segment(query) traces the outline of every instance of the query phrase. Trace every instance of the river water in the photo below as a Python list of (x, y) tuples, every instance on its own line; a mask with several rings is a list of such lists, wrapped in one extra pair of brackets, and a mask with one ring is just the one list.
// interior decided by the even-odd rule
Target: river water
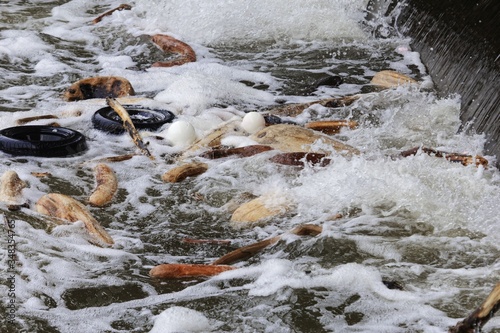
[[(390, 158), (404, 150), (422, 145), (446, 151), (483, 155), (484, 136), (459, 133), (460, 96), (437, 97), (418, 54), (410, 50), (410, 40), (390, 28), (384, 18), (365, 22), (366, 2), (358, 0), (296, 0), (132, 1), (132, 10), (116, 12), (94, 26), (88, 22), (121, 3), (113, 1), (10, 1), (0, 1), (0, 128), (16, 126), (16, 119), (43, 114), (59, 115), (58, 124), (83, 132), (90, 148), (82, 155), (65, 158), (14, 157), (0, 152), (0, 172), (14, 169), (29, 186), (22, 192), (32, 207), (10, 212), (5, 204), (0, 204), (0, 212), (13, 228), (15, 235), (15, 282), (2, 273), (0, 310), (14, 317), (2, 316), (0, 332), (150, 332), (155, 325), (155, 332), (442, 332), (479, 306), (499, 279), (500, 231), (500, 180), (497, 168), (466, 166), (423, 154), (404, 158)], [(93, 168), (100, 158), (136, 152), (128, 135), (111, 136), (93, 128), (90, 117), (105, 101), (64, 102), (62, 91), (78, 79), (99, 75), (116, 75), (128, 78), (145, 105), (168, 109), (193, 125), (199, 138), (225, 120), (283, 103), (304, 102), (359, 93), (364, 95), (350, 106), (339, 108), (312, 107), (293, 120), (302, 123), (316, 119), (351, 119), (359, 122), (359, 128), (342, 132), (334, 137), (361, 150), (360, 156), (346, 157), (332, 151), (332, 163), (325, 167), (306, 167), (301, 170), (268, 162), (271, 152), (249, 157), (207, 161), (210, 169), (204, 174), (177, 184), (166, 184), (160, 179), (181, 149), (144, 133), (156, 162), (139, 155), (127, 161), (110, 163), (119, 180), (119, 190), (112, 204), (104, 208), (88, 207), (116, 242), (110, 249), (91, 245), (81, 223), (45, 229), (42, 217), (34, 211), (34, 203), (47, 192), (64, 193), (84, 202), (94, 187)], [(147, 272), (160, 263), (208, 263), (232, 250), (282, 233), (304, 222), (324, 226), (319, 237), (284, 236), (281, 241), (248, 260), (234, 264), (239, 268), (208, 279), (153, 280)], [(231, 212), (224, 208), (231, 199), (247, 192), (257, 196), (268, 194), (293, 203), (287, 213), (262, 224), (237, 229), (229, 223)], [(154, 33), (167, 33), (192, 45), (199, 61), (172, 68), (150, 68), (150, 64), (167, 57), (148, 40)], [(380, 91), (368, 85), (375, 72), (385, 69), (396, 70), (423, 83), (420, 88), (404, 87)], [(7, 228), (2, 229), (0, 266), (3, 272), (11, 271)], [(344, 82), (337, 87), (314, 87), (314, 81), (327, 75), (339, 75)], [(184, 238), (231, 240), (230, 244), (190, 244)], [(486, 325), (486, 332), (500, 332), (500, 319), (494, 318)], [(50, 172), (50, 177), (36, 178), (31, 172)], [(400, 288), (389, 288), (382, 281), (395, 282)], [(228, 142), (243, 144), (244, 140), (232, 137)], [(54, 120), (38, 120), (34, 124), (48, 124)], [(486, 156), (492, 166), (495, 158)]]

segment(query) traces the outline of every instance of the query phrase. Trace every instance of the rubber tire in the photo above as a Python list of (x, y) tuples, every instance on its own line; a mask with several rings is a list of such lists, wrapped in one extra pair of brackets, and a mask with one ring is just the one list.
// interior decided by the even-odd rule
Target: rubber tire
[[(172, 122), (175, 116), (172, 112), (166, 110), (146, 108), (141, 106), (133, 105), (123, 105), (129, 114), (136, 129), (141, 130), (146, 130), (155, 131), (157, 130), (166, 123)], [(123, 134), (125, 131), (122, 125), (122, 120), (116, 112), (110, 107), (105, 107), (96, 111), (92, 117), (92, 121), (94, 128), (113, 134)]]
[(58, 157), (65, 157), (75, 155), (88, 150), (85, 137), (79, 132), (68, 128), (39, 125), (31, 125), (29, 126), (18, 126), (0, 130), (0, 150), (8, 154), (16, 156)]

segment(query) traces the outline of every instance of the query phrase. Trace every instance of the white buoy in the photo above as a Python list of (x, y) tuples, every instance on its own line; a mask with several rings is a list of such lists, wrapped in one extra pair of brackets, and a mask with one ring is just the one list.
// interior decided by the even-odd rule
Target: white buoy
[(196, 135), (194, 127), (190, 123), (185, 121), (180, 120), (171, 124), (166, 133), (166, 139), (170, 141), (174, 146), (186, 146), (192, 144), (196, 139)]
[(208, 332), (212, 330), (209, 319), (207, 318), (201, 313), (197, 311), (182, 307), (174, 306), (165, 310), (158, 315), (155, 320), (154, 325), (150, 333), (161, 333), (184, 332)]
[(266, 124), (264, 118), (260, 113), (256, 112), (248, 112), (244, 117), (242, 121), (241, 126), (244, 130), (251, 134), (253, 134), (260, 130), (264, 128)]

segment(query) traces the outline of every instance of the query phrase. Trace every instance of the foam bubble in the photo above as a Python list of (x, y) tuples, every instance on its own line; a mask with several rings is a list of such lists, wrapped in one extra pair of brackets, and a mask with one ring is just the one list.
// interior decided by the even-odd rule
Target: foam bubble
[(194, 332), (206, 332), (211, 331), (211, 325), (209, 319), (205, 317), (202, 313), (183, 307), (175, 306), (167, 309), (160, 313), (156, 318), (152, 329), (149, 333), (155, 333)]

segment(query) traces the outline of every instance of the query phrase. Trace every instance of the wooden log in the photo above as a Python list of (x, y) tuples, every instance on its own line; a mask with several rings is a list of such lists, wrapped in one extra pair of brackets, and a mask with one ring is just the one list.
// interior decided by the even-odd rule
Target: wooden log
[(178, 66), (190, 62), (196, 62), (196, 54), (192, 48), (187, 44), (170, 36), (162, 34), (155, 34), (152, 38), (153, 43), (159, 47), (163, 52), (168, 53), (175, 53), (178, 57), (169, 61), (161, 62), (156, 62), (152, 64), (152, 67), (167, 67)]
[(95, 167), (95, 177), (97, 185), (95, 189), (89, 198), (89, 203), (94, 206), (102, 207), (110, 203), (116, 192), (118, 188), (118, 184), (116, 176), (112, 168), (110, 168), (107, 164), (101, 163)]
[(305, 127), (314, 130), (330, 135), (337, 134), (344, 128), (352, 129), (356, 128), (359, 124), (355, 121), (343, 120), (327, 120), (323, 121), (316, 121), (310, 122), (305, 124)]
[(28, 117), (18, 119), (16, 120), (16, 124), (18, 125), (22, 125), (38, 120), (57, 119), (58, 119), (58, 117), (54, 115), (42, 115), (38, 116)]
[(453, 153), (446, 152), (424, 147), (416, 147), (411, 149), (401, 152), (401, 156), (406, 157), (414, 155), (421, 151), (431, 156), (439, 157), (440, 158), (444, 158), (449, 161), (452, 162), (460, 163), (465, 166), (471, 165), (482, 166), (487, 168), (488, 162), (484, 157), (477, 155), (474, 156), (465, 154)]
[(221, 273), (226, 271), (235, 269), (236, 268), (231, 266), (225, 265), (215, 265), (193, 264), (161, 264), (154, 267), (149, 271), (149, 275), (154, 278), (170, 279), (181, 278), (206, 277), (213, 276)]
[(286, 152), (312, 152), (325, 153), (327, 152), (322, 150), (314, 151), (311, 150), (311, 145), (320, 140), (325, 144), (330, 146), (334, 149), (342, 154), (347, 155), (359, 154), (359, 151), (355, 148), (345, 144), (328, 136), (313, 130), (294, 125), (286, 124), (280, 124), (267, 127), (249, 137), (260, 144), (271, 146), (272, 148)]
[(495, 313), (500, 307), (500, 283), (498, 283), (491, 292), (481, 306), (474, 311), (467, 317), (462, 321), (458, 322), (455, 327), (450, 327), (448, 331), (450, 333), (476, 333), (481, 332), (482, 327), (492, 318)]
[[(273, 202), (277, 199), (270, 195), (264, 195), (243, 204), (234, 211), (231, 217), (230, 222), (233, 227), (238, 228), (249, 226), (258, 223), (264, 222), (274, 217), (282, 214), (289, 210), (290, 206), (289, 203), (284, 200), (279, 202)], [(272, 204), (268, 203), (272, 201)]]
[(284, 153), (278, 154), (270, 158), (270, 161), (280, 164), (294, 166), (304, 167), (308, 163), (314, 166), (319, 166), (323, 167), (329, 165), (332, 159), (325, 158), (326, 154), (316, 153), (294, 152), (290, 153)]
[[(230, 265), (235, 263), (239, 261), (246, 260), (260, 252), (267, 247), (276, 243), (282, 238), (282, 235), (279, 236), (271, 237), (255, 243), (239, 248), (219, 258), (212, 263), (214, 265)], [(305, 225), (300, 225), (292, 229), (289, 233), (294, 234), (300, 236), (316, 236), (320, 234), (323, 230), (321, 226), (314, 225), (310, 224), (303, 224)]]
[(127, 10), (131, 10), (132, 8), (133, 7), (127, 4), (122, 4), (117, 7), (106, 12), (96, 18), (92, 21), (92, 24), (96, 24), (100, 22), (104, 17), (109, 16), (115, 12), (116, 11)]
[(36, 204), (36, 208), (37, 212), (46, 215), (66, 220), (70, 222), (82, 221), (84, 224), (87, 231), (99, 241), (99, 243), (106, 245), (112, 245), (114, 242), (110, 235), (106, 231), (92, 215), (85, 206), (76, 200), (66, 195), (55, 193), (51, 193), (45, 195), (38, 200)]
[(130, 82), (126, 79), (122, 77), (106, 76), (100, 77), (93, 77), (80, 80), (71, 85), (64, 93), (64, 99), (67, 101), (74, 101), (98, 98), (106, 98), (110, 97), (114, 98), (126, 96), (135, 95), (135, 92)]
[(196, 162), (190, 163), (185, 163), (171, 169), (163, 174), (161, 178), (164, 182), (168, 182), (173, 183), (180, 182), (188, 177), (192, 177), (200, 175), (208, 170), (208, 165), (204, 163)]
[(116, 99), (107, 97), (106, 100), (107, 104), (119, 115), (123, 122), (123, 126), (133, 140), (134, 144), (138, 147), (141, 152), (152, 160), (156, 159), (151, 154), (144, 143), (140, 135), (134, 125), (130, 116), (126, 110)]
[(379, 86), (385, 88), (394, 88), (403, 85), (418, 84), (418, 82), (411, 78), (403, 74), (390, 70), (382, 70), (384, 71), (377, 72), (371, 80), (371, 84)]
[(241, 157), (247, 157), (251, 156), (267, 151), (273, 150), (273, 148), (269, 146), (265, 145), (251, 145), (249, 146), (233, 148), (214, 148), (199, 155), (201, 157), (209, 159), (217, 159), (226, 157), (234, 155)]

